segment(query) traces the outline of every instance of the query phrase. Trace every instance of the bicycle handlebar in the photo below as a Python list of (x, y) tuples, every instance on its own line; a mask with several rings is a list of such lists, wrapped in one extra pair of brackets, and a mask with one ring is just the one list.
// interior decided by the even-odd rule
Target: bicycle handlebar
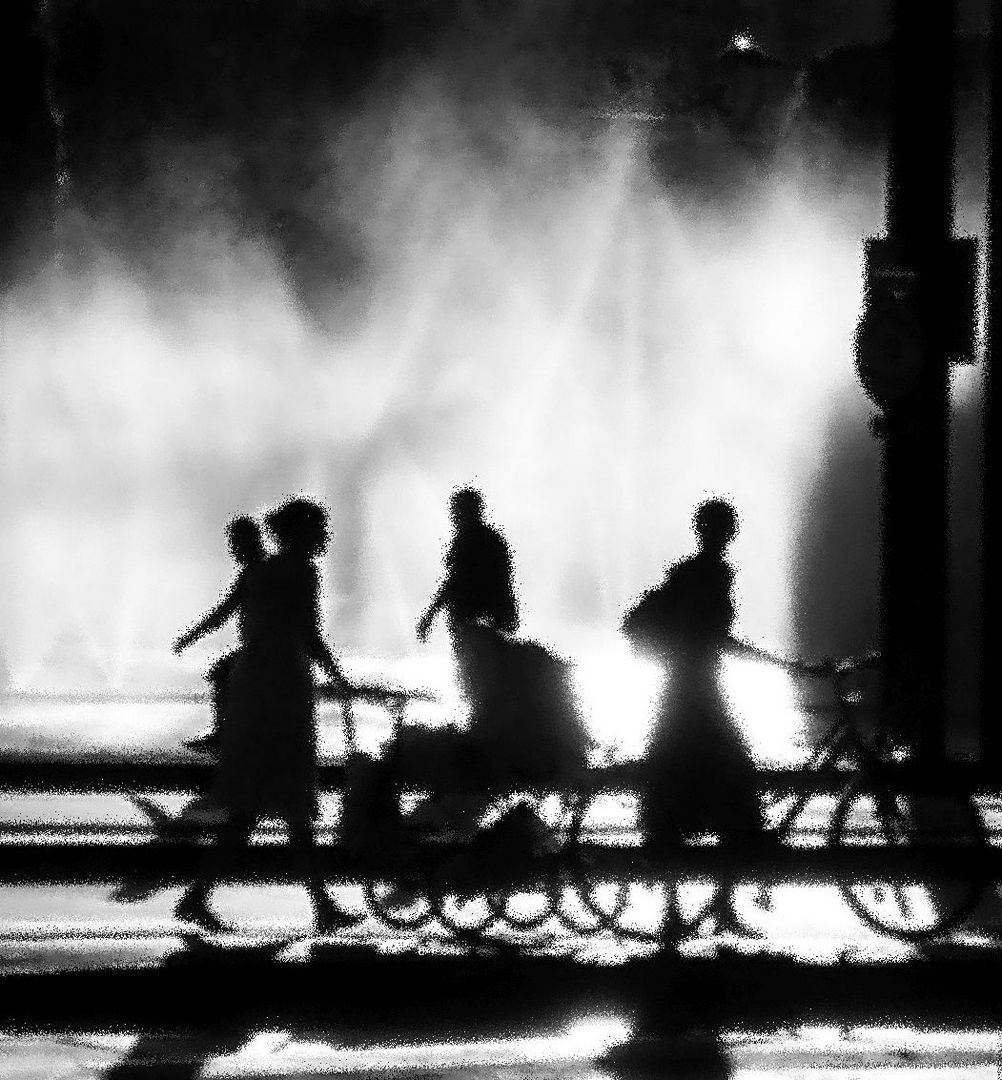
[(785, 668), (793, 673), (803, 673), (804, 667), (801, 662), (776, 655), (741, 639), (730, 637), (727, 644), (727, 650), (731, 652), (761, 660), (777, 666)]
[(381, 703), (395, 703), (402, 704), (408, 701), (437, 701), (437, 696), (428, 691), (420, 690), (408, 690), (377, 684), (338, 682), (319, 684), (315, 692), (320, 699), (342, 702), (349, 702), (360, 700)]
[(882, 659), (881, 653), (876, 650), (840, 659), (826, 657), (816, 663), (807, 663), (798, 659), (792, 659), (773, 654), (750, 643), (737, 638), (730, 638), (729, 643), (730, 650), (737, 653), (754, 657), (786, 669), (792, 674), (825, 678), (841, 675), (854, 671), (878, 666)]
[(838, 660), (828, 657), (813, 665), (804, 665), (803, 670), (807, 673), (826, 677), (846, 674), (854, 671), (877, 667), (882, 660), (882, 655), (875, 650), (865, 653), (839, 659)]

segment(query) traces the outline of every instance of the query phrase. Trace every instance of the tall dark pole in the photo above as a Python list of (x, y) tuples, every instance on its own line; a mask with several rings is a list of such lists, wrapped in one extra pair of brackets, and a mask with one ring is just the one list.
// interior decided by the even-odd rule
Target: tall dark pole
[(982, 463), (982, 563), (983, 567), (981, 657), (981, 724), (980, 751), (982, 763), (995, 768), (1002, 766), (1002, 694), (989, 639), (993, 626), (994, 612), (1002, 609), (1002, 576), (999, 569), (998, 552), (1002, 536), (998, 524), (1000, 506), (999, 436), (993, 432), (993, 424), (1002, 421), (999, 411), (1002, 370), (1002, 251), (998, 247), (1002, 218), (1002, 11), (997, 3), (993, 6), (989, 66), (990, 90), (988, 140), (986, 366), (984, 395)]
[(37, 0), (5, 0), (0, 6), (0, 290), (8, 287), (36, 261), (47, 254), (44, 240), (50, 230), (54, 201), (55, 179), (55, 143), (46, 91), (47, 54), (42, 20)]
[(918, 755), (927, 762), (939, 761), (945, 752), (948, 536), (949, 363), (967, 349), (958, 341), (964, 284), (969, 285), (971, 245), (953, 238), (953, 50), (955, 15), (953, 0), (894, 0), (894, 91), (886, 195), (886, 238), (868, 242), (868, 301), (858, 337), (859, 370), (865, 386), (883, 410), (877, 428), (881, 441), (881, 646), (886, 662), (886, 711), (897, 730), (910, 735)]
[(888, 236), (903, 265), (915, 268), (921, 361), (912, 393), (886, 409), (883, 457), (883, 590), (889, 707), (898, 727), (911, 727), (918, 754), (927, 759), (942, 755), (944, 735), (946, 648), (948, 468), (948, 377), (941, 306), (946, 249), (953, 228), (953, 145), (952, 82), (953, 0), (895, 0), (894, 21), (896, 98), (892, 123), (886, 212)]

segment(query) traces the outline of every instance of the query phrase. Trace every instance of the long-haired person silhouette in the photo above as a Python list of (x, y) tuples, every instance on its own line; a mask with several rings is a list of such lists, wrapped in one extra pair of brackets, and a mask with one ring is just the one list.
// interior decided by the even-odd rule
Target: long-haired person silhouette
[(313, 560), (326, 550), (328, 539), (326, 512), (306, 499), (292, 499), (269, 513), (264, 520), (279, 550), (249, 570), (240, 597), (243, 645), (232, 668), (225, 700), (214, 799), (228, 816), (218, 832), (217, 845), (175, 908), (176, 916), (215, 931), (223, 926), (208, 906), (209, 894), (223, 866), (250, 838), (258, 819), (266, 815), (282, 819), (289, 828), (291, 843), (298, 851), (302, 880), (310, 895), (318, 928), (323, 931), (354, 921), (340, 913), (330, 900), (316, 866), (313, 824), (317, 814), (316, 745), (313, 664), (319, 665), (331, 680), (343, 681), (341, 668), (320, 634), (319, 577)]
[(667, 674), (647, 755), (643, 816), (648, 847), (654, 850), (709, 831), (729, 840), (761, 838), (763, 824), (753, 759), (729, 711), (721, 684), (721, 662), (734, 619), (733, 570), (725, 554), (738, 529), (738, 517), (730, 502), (714, 498), (698, 506), (692, 519), (698, 545), (696, 553), (671, 566), (661, 584), (647, 591), (623, 621), (623, 631), (634, 646), (663, 665)]
[[(242, 593), (249, 570), (265, 558), (266, 552), (258, 523), (252, 517), (238, 516), (227, 525), (228, 546), (232, 557), (240, 569), (236, 579), (223, 600), (190, 629), (178, 637), (173, 644), (174, 653), (179, 653), (206, 635), (220, 628), (232, 617), (240, 614)], [(223, 715), (223, 703), (232, 670), (239, 653), (239, 648), (226, 654), (214, 663), (205, 675), (210, 685), (212, 714), (212, 729), (206, 734), (185, 743), (192, 750), (213, 752), (218, 748), (219, 725)]]

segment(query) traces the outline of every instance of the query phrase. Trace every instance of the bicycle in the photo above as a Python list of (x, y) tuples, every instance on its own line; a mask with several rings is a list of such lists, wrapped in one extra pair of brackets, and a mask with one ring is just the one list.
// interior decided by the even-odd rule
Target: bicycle
[[(358, 701), (385, 707), (396, 725), (403, 723), (408, 701), (436, 701), (436, 696), (424, 690), (406, 690), (383, 684), (339, 681), (316, 685), (315, 696), (318, 700), (334, 702), (339, 706), (346, 755), (349, 760), (357, 753), (357, 739), (353, 705)], [(226, 815), (209, 794), (204, 793), (191, 799), (174, 815), (166, 810), (157, 799), (141, 793), (129, 793), (127, 798), (153, 828), (152, 842), (173, 842), (195, 838), (224, 821)], [(136, 902), (147, 898), (163, 887), (157, 879), (123, 882), (114, 889), (112, 897), (121, 902)], [(188, 749), (215, 752), (219, 740), (215, 738), (205, 746), (203, 740), (190, 740), (182, 744)]]
[[(880, 666), (880, 655), (875, 653), (812, 665), (780, 658), (742, 642), (733, 641), (734, 650), (781, 666), (794, 675), (831, 679), (837, 715), (812, 752), (800, 775), (844, 774), (822, 844), (842, 849), (877, 843), (897, 847), (910, 845), (925, 849), (945, 844), (980, 849), (989, 845), (984, 823), (971, 794), (945, 790), (934, 778), (909, 769), (908, 754), (881, 731), (868, 741), (862, 730), (865, 697), (848, 686), (850, 674)], [(854, 914), (874, 930), (909, 941), (929, 940), (959, 926), (976, 909), (987, 883), (979, 873), (953, 881), (920, 861), (907, 883), (840, 882), (839, 891)], [(761, 936), (736, 908), (734, 893), (741, 882), (721, 883), (703, 884), (703, 899), (683, 903), (681, 878), (672, 875), (670, 864), (659, 869), (666, 886), (665, 909), (660, 927), (653, 931), (622, 926), (620, 919), (628, 904), (629, 884), (616, 883), (611, 906), (601, 909), (584, 893), (581, 899), (592, 915), (629, 938), (674, 945), (712, 929)], [(768, 839), (775, 844), (789, 841), (810, 802), (831, 790), (822, 784), (798, 784), (798, 790), (763, 802)], [(759, 899), (765, 887), (754, 887)], [(768, 891), (763, 905), (770, 906)]]
[[(610, 779), (618, 770), (588, 770), (562, 791), (533, 779), (511, 790), (478, 784), (476, 777), (467, 777), (466, 829), (433, 831), (416, 823), (415, 807), (441, 784), (406, 758), (407, 731), (430, 730), (407, 727), (405, 713), (410, 699), (428, 697), (385, 687), (331, 687), (318, 692), (342, 705), (348, 755), (343, 793), (346, 800), (368, 783), (377, 837), (356, 854), (363, 895), (370, 913), (395, 930), (419, 930), (435, 920), (456, 935), (482, 934), (501, 924), (519, 932), (535, 931), (554, 919), (574, 933), (589, 935), (607, 931), (635, 940), (676, 944), (711, 928), (749, 934), (759, 933), (735, 908), (734, 891), (741, 882), (713, 882), (708, 896), (683, 904), (681, 879), (668, 866), (643, 865), (642, 849), (630, 865), (667, 883), (666, 912), (656, 931), (630, 925), (625, 919), (631, 904), (632, 874), (601, 877), (584, 839), (591, 808), (600, 794), (624, 787)], [(847, 686), (851, 673), (880, 662), (876, 654), (816, 665), (783, 660), (746, 645), (741, 650), (782, 665), (797, 675), (831, 679), (837, 715), (814, 749), (800, 776), (820, 781), (763, 799), (773, 842), (789, 841), (811, 801), (832, 789), (820, 779), (835, 773), (839, 781), (833, 812), (823, 834), (825, 845), (842, 848), (878, 843), (890, 846), (941, 844), (987, 846), (985, 826), (970, 795), (948, 792), (900, 769), (902, 755), (880, 733), (869, 741), (862, 731), (863, 700)], [(979, 875), (952, 882), (919, 861), (914, 879), (904, 884), (841, 883), (839, 888), (853, 912), (872, 928), (913, 942), (932, 938), (957, 926), (976, 908), (985, 884)], [(387, 751), (375, 760), (359, 754), (355, 745), (352, 703), (361, 697), (389, 709), (394, 728)], [(542, 820), (548, 828), (545, 843), (526, 844), (515, 861), (491, 844), (520, 813), (525, 822)], [(449, 737), (459, 747), (475, 745), (469, 734), (453, 730)], [(339, 845), (348, 848), (353, 836), (342, 820)]]
[[(583, 811), (578, 793), (565, 794), (529, 783), (516, 791), (485, 788), (478, 793), (487, 821), (478, 813), (463, 838), (435, 836), (413, 822), (413, 804), (436, 789), (435, 776), (405, 761), (401, 748), (408, 733), (425, 732), (434, 737), (435, 729), (407, 726), (406, 713), (409, 702), (437, 700), (432, 694), (383, 685), (346, 683), (318, 685), (317, 698), (338, 704), (344, 736), (345, 757), (338, 845), (348, 856), (349, 877), (359, 882), (368, 912), (392, 929), (417, 931), (435, 919), (457, 935), (483, 932), (499, 922), (519, 931), (535, 930), (560, 913), (566, 847), (577, 843)], [(168, 813), (157, 799), (136, 793), (129, 798), (153, 827), (153, 841), (190, 841), (202, 836), (221, 813), (206, 797), (194, 799), (177, 814)], [(548, 834), (525, 861), (511, 868), (490, 849), (491, 823), (522, 806), (549, 824)], [(386, 751), (376, 759), (359, 752), (353, 707), (360, 700), (387, 710), (394, 728)], [(113, 894), (120, 900), (141, 900), (162, 888), (158, 880), (126, 882)], [(359, 794), (365, 804), (354, 823), (346, 823), (345, 806)], [(470, 744), (468, 733), (451, 731), (458, 746)], [(530, 899), (529, 910), (519, 910), (518, 897)]]
[[(566, 923), (563, 913), (569, 865), (578, 865), (569, 854), (579, 843), (587, 801), (584, 784), (568, 790), (534, 776), (515, 783), (490, 782), (482, 773), (483, 757), (475, 736), (457, 729), (408, 729), (400, 712), (387, 750), (379, 759), (355, 758), (355, 786), (368, 790), (356, 812), (361, 835), (370, 828), (363, 865), (363, 893), (369, 910), (392, 929), (417, 930), (435, 920), (457, 935), (481, 934), (500, 924), (522, 933), (533, 931), (556, 918)], [(353, 777), (348, 775), (345, 791), (351, 800)], [(437, 769), (432, 760), (437, 755), (449, 762)], [(350, 840), (351, 824), (342, 829), (343, 840)]]
[(346, 770), (341, 841), (359, 860), (363, 894), (368, 910), (390, 928), (414, 931), (435, 921), (459, 936), (484, 933), (500, 925), (524, 934), (556, 920), (575, 933), (589, 934), (612, 928), (624, 905), (622, 901), (603, 912), (590, 899), (589, 869), (579, 850), (591, 799), (602, 790), (585, 768), (572, 781), (536, 770), (534, 774), (492, 776), (490, 745), (482, 745), (476, 734), (451, 728), (425, 728), (407, 725), (402, 698), (393, 710), (393, 733), (379, 758), (350, 752)]
[[(837, 798), (824, 841), (827, 846), (848, 849), (879, 843), (889, 847), (913, 846), (927, 848), (943, 845), (987, 848), (988, 838), (982, 817), (970, 793), (956, 793), (911, 767), (907, 750), (880, 730), (868, 741), (861, 730), (865, 704), (864, 696), (848, 686), (850, 674), (880, 666), (880, 654), (871, 653), (815, 665), (794, 664), (790, 666), (802, 674), (830, 679), (834, 695), (836, 716), (804, 766), (805, 773), (850, 772)], [(918, 862), (915, 876), (906, 883), (839, 883), (840, 893), (856, 916), (875, 930), (909, 941), (929, 940), (959, 926), (976, 909), (986, 885), (981, 875), (950, 881)], [(777, 839), (788, 839), (809, 802), (826, 789), (807, 786), (783, 806), (789, 796), (779, 798), (768, 807)]]

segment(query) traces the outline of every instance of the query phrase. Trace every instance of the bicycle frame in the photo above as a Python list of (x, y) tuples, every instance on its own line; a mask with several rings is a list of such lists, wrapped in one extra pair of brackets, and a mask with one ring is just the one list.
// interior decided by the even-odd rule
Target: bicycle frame
[[(849, 672), (873, 665), (879, 657), (871, 653), (857, 659), (851, 658), (838, 663), (821, 665), (820, 670), (803, 665), (787, 664), (794, 671), (812, 674), (823, 674), (830, 678), (834, 692), (837, 715), (828, 727), (803, 768), (805, 774), (822, 772), (829, 769), (846, 774), (846, 780), (842, 788), (843, 792), (863, 775), (875, 779), (882, 761), (878, 751), (867, 745), (859, 730), (856, 713), (856, 704), (844, 687), (844, 676)], [(824, 790), (820, 786), (807, 788), (793, 796), (793, 801), (772, 827), (779, 839), (786, 839), (806, 806), (813, 798)], [(841, 761), (847, 761), (849, 768), (839, 768)]]

